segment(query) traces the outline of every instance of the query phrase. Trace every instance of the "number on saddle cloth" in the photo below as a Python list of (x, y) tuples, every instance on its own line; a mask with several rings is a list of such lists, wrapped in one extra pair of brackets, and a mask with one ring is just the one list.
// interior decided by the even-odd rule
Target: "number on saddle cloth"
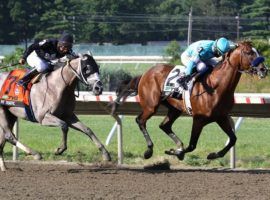
[(165, 81), (164, 87), (163, 90), (163, 95), (166, 99), (169, 96), (175, 96), (173, 95), (180, 96), (183, 90), (183, 88), (181, 88), (178, 82), (178, 79), (185, 76), (185, 67), (181, 65), (176, 65), (171, 71), (167, 77)]

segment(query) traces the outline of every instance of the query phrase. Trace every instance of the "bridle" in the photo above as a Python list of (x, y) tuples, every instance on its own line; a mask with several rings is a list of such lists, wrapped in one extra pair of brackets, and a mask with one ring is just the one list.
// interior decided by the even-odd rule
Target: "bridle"
[(79, 80), (80, 81), (85, 85), (88, 86), (90, 86), (85, 77), (84, 76), (82, 68), (81, 61), (82, 58), (80, 58), (79, 67), (79, 73), (71, 66), (70, 62), (71, 60), (68, 61), (68, 66), (74, 74)]
[(240, 55), (240, 63), (238, 69), (238, 72), (242, 74), (244, 73), (249, 74), (253, 74), (252, 70), (253, 71), (251, 64), (248, 69), (243, 70), (239, 69), (240, 66), (243, 66), (242, 62), (243, 64), (242, 60), (243, 54), (247, 54), (242, 51), (244, 50), (241, 50)]
[[(239, 69), (242, 65), (243, 67), (243, 58), (244, 54), (247, 55), (250, 53), (246, 53), (242, 50), (244, 49), (241, 49), (240, 54), (240, 62), (238, 68), (238, 72), (242, 74), (244, 73), (248, 74), (253, 75), (258, 73), (258, 67), (257, 67), (259, 64), (264, 62), (264, 58), (260, 56), (259, 55), (257, 51), (253, 46), (252, 49), (253, 53), (255, 53), (257, 57), (251, 62), (248, 69), (244, 69), (244, 70)], [(228, 61), (231, 66), (230, 60), (229, 62), (229, 58), (228, 56)]]

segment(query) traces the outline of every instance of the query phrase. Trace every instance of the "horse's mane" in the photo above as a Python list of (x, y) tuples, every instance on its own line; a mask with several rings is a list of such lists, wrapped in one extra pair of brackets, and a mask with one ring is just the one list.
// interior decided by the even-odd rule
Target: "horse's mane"
[(53, 64), (53, 71), (63, 67), (66, 66), (68, 61), (64, 61), (64, 62), (59, 61)]
[(79, 58), (78, 56), (72, 55), (68, 55), (63, 58), (58, 59), (57, 62), (53, 63), (52, 62), (53, 67), (53, 71), (54, 71), (67, 65), (67, 63), (71, 61), (72, 60)]
[(238, 43), (239, 47), (240, 45), (245, 46), (252, 47), (252, 42), (248, 40), (244, 40), (246, 41), (242, 41)]

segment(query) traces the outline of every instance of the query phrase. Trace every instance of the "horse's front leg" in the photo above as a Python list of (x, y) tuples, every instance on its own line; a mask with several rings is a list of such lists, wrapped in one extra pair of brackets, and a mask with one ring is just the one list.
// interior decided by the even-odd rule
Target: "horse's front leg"
[(237, 139), (235, 133), (234, 123), (233, 119), (229, 116), (224, 116), (226, 117), (221, 118), (218, 120), (217, 121), (218, 124), (222, 129), (228, 136), (229, 137), (229, 141), (227, 145), (221, 150), (218, 152), (210, 153), (207, 158), (210, 159), (214, 159), (222, 157), (229, 151), (231, 147), (235, 145)]
[(199, 138), (202, 130), (203, 128), (206, 124), (205, 122), (200, 119), (199, 119), (195, 117), (194, 116), (193, 121), (191, 135), (189, 145), (183, 152), (184, 153), (186, 153), (194, 151), (196, 148), (198, 141)]
[(184, 149), (184, 145), (183, 143), (172, 130), (172, 126), (176, 119), (181, 115), (181, 111), (176, 109), (171, 106), (168, 111), (167, 115), (159, 126), (175, 143), (177, 147), (177, 150), (171, 149), (169, 151), (165, 151), (166, 154), (171, 155), (176, 155), (179, 160), (183, 160), (184, 158), (184, 152), (183, 154)]
[(67, 140), (68, 128), (68, 124), (64, 121), (49, 113), (47, 113), (44, 117), (42, 121), (41, 122), (42, 125), (49, 126), (60, 127), (62, 131), (62, 141), (60, 145), (55, 151), (55, 155), (61, 155), (67, 148)]
[(111, 157), (109, 153), (102, 143), (100, 141), (96, 136), (92, 130), (86, 126), (79, 120), (75, 114), (73, 114), (71, 119), (69, 123), (69, 126), (74, 129), (82, 132), (88, 136), (95, 144), (102, 153), (104, 161), (111, 161)]

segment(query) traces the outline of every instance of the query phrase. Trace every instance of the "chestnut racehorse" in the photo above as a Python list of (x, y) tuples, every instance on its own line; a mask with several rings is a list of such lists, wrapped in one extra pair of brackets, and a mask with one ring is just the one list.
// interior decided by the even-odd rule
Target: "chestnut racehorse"
[[(177, 145), (177, 150), (172, 149), (164, 152), (170, 155), (176, 155), (180, 160), (184, 159), (185, 153), (193, 151), (196, 147), (199, 137), (204, 126), (212, 122), (216, 122), (227, 135), (229, 137), (229, 141), (225, 147), (218, 152), (210, 153), (206, 158), (213, 159), (223, 157), (236, 142), (236, 138), (234, 130), (234, 124), (232, 119), (229, 114), (234, 104), (234, 92), (239, 81), (242, 73), (248, 73), (257, 74), (260, 78), (264, 78), (267, 74), (268, 69), (263, 63), (264, 58), (259, 56), (255, 48), (253, 48), (251, 42), (240, 42), (237, 47), (226, 54), (222, 62), (209, 73), (195, 81), (190, 97), (193, 114), (192, 112), (193, 121), (191, 135), (189, 144), (186, 149), (182, 142), (172, 130), (172, 126), (176, 119), (184, 112), (186, 112), (183, 100), (170, 97), (164, 99), (162, 94), (165, 80), (174, 66), (166, 64), (158, 64), (152, 67), (141, 76), (136, 77), (129, 81), (123, 82), (118, 88), (117, 93), (117, 97), (112, 106), (112, 114), (114, 114), (119, 104), (121, 99), (125, 99), (129, 95), (133, 93), (137, 93), (140, 99), (140, 104), (142, 111), (136, 119), (136, 121), (146, 140), (147, 144), (147, 149), (143, 155), (147, 159), (151, 157), (153, 153), (153, 144), (146, 128), (146, 123), (149, 118), (155, 114), (160, 104), (164, 105), (168, 108), (168, 112), (164, 120), (159, 126)], [(262, 61), (255, 64), (257, 59)]]

